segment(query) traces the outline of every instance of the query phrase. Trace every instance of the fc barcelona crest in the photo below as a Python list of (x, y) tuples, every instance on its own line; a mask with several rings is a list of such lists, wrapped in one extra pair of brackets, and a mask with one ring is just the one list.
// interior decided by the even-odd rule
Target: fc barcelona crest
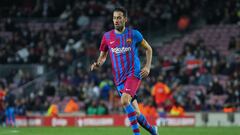
[(129, 37), (126, 41), (128, 45), (132, 44), (132, 39), (130, 38)]

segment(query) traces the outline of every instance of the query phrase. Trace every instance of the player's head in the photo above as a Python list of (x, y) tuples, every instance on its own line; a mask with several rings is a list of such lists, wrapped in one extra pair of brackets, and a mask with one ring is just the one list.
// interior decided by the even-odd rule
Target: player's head
[(113, 11), (113, 18), (114, 28), (119, 31), (122, 31), (123, 27), (124, 28), (127, 21), (127, 11), (123, 8), (115, 8)]

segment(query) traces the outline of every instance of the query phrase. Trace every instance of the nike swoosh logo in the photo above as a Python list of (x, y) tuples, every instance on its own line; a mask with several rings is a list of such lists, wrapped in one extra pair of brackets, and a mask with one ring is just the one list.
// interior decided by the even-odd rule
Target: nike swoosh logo
[(130, 91), (132, 89), (126, 89), (126, 91)]
[(116, 41), (110, 41), (110, 44), (112, 44)]

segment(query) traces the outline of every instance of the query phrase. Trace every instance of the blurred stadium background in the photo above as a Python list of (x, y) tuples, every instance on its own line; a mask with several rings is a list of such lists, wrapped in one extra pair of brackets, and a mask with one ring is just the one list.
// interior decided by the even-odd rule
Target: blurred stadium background
[[(234, 0), (113, 0), (1, 0), (0, 8), (0, 118), (2, 127), (51, 126), (74, 126), (83, 128), (89, 126), (125, 126), (129, 124), (119, 103), (119, 98), (113, 85), (109, 60), (100, 71), (89, 72), (89, 66), (97, 57), (102, 34), (106, 31), (113, 28), (112, 23), (112, 11), (115, 7), (122, 6), (127, 8), (129, 16), (129, 26), (137, 29), (142, 32), (144, 36), (153, 48), (153, 59), (151, 72), (149, 77), (143, 80), (138, 93), (141, 111), (145, 114), (152, 124), (159, 126), (190, 127), (200, 126), (204, 127), (211, 126), (227, 126), (240, 127), (240, 121), (240, 0)], [(4, 114), (9, 108), (15, 110), (16, 121), (4, 120)], [(235, 134), (239, 132), (238, 128), (227, 129), (223, 128), (215, 128), (211, 131), (216, 131), (221, 129), (225, 131), (215, 134)], [(171, 131), (177, 130), (175, 134), (180, 134), (177, 129), (160, 128), (158, 132), (171, 135)], [(0, 128), (0, 134), (11, 134), (9, 129)], [(94, 133), (86, 132), (79, 130), (75, 134), (85, 134), (94, 135)], [(195, 132), (191, 127), (192, 132), (188, 134), (200, 134), (201, 130)], [(139, 55), (144, 56), (144, 52), (141, 49)], [(29, 128), (29, 131), (34, 131), (34, 128)], [(16, 130), (15, 134), (22, 133)], [(101, 133), (106, 135), (111, 133)], [(184, 128), (179, 130), (184, 131)]]

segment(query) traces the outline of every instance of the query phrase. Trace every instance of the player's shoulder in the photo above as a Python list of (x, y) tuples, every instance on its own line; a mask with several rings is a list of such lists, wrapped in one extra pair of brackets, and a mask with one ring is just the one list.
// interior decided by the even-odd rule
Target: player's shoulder
[(110, 34), (111, 32), (112, 34), (113, 30), (114, 29), (104, 32), (103, 36), (111, 35)]
[(130, 28), (130, 30), (135, 31), (140, 31), (138, 29), (134, 28)]
[(142, 33), (137, 29), (135, 29), (131, 28), (132, 33), (133, 37), (142, 37)]
[(104, 35), (109, 34), (114, 30), (110, 30), (105, 32), (104, 31)]
[(129, 28), (129, 30), (131, 30), (133, 34), (141, 34), (141, 32), (137, 29), (133, 28)]

